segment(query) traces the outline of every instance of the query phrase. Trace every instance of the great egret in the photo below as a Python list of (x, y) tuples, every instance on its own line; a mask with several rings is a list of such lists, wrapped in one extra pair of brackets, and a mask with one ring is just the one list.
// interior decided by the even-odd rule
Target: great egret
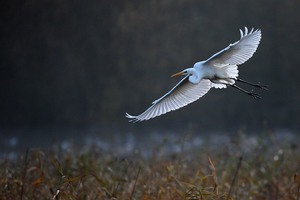
[(182, 75), (186, 76), (166, 94), (153, 102), (151, 107), (150, 107), (140, 115), (134, 116), (126, 113), (126, 117), (130, 119), (133, 122), (141, 121), (150, 119), (185, 106), (195, 101), (207, 93), (212, 87), (221, 89), (231, 86), (255, 98), (259, 98), (261, 97), (257, 94), (252, 91), (254, 90), (248, 91), (241, 88), (234, 83), (237, 81), (242, 82), (259, 88), (267, 90), (267, 87), (252, 83), (238, 78), (238, 65), (242, 64), (252, 57), (260, 42), (261, 38), (261, 32), (259, 29), (255, 30), (252, 28), (249, 33), (247, 27), (245, 27), (245, 31), (240, 30), (240, 40), (228, 46), (224, 49), (207, 59), (207, 60), (195, 63), (193, 67), (174, 74), (171, 77)]

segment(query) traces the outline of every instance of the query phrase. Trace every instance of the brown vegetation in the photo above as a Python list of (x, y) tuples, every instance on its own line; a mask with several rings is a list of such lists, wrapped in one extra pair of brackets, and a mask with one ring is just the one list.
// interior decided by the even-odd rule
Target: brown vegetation
[(299, 178), (300, 154), (298, 144), (290, 143), (274, 143), (268, 138), (257, 139), (258, 143), (245, 152), (245, 148), (242, 144), (242, 137), (233, 139), (229, 146), (209, 147), (209, 144), (195, 149), (172, 154), (159, 156), (159, 150), (153, 151), (152, 157), (146, 158), (136, 152), (124, 157), (119, 157), (111, 153), (104, 152), (96, 148), (91, 148), (87, 151), (76, 154), (71, 151), (63, 152), (59, 149), (44, 151), (37, 149), (31, 149), (19, 156), (14, 160), (0, 160), (0, 177), (1, 199), (55, 199), (59, 200), (68, 199), (142, 199), (146, 200), (155, 199), (191, 199), (209, 199), (213, 200), (244, 199), (259, 199), (299, 200), (299, 191), (300, 185)]

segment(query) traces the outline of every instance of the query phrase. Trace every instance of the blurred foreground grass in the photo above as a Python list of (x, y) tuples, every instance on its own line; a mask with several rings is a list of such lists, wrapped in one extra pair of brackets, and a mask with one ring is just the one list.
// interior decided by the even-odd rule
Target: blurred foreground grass
[(299, 199), (300, 179), (300, 158), (299, 141), (274, 141), (271, 136), (255, 138), (244, 135), (233, 135), (229, 144), (212, 146), (208, 143), (192, 149), (183, 147), (181, 151), (166, 155), (161, 153), (162, 146), (158, 145), (156, 149), (150, 150), (152, 154), (148, 157), (143, 156), (138, 150), (127, 156), (121, 156), (112, 152), (108, 152), (92, 146), (87, 149), (76, 153), (72, 149), (64, 150), (57, 146), (47, 150), (35, 149), (29, 149), (21, 154), (15, 159), (1, 159), (0, 164), (0, 179), (1, 193), (0, 199), (109, 199), (161, 199), (165, 200), (172, 199), (255, 199)]

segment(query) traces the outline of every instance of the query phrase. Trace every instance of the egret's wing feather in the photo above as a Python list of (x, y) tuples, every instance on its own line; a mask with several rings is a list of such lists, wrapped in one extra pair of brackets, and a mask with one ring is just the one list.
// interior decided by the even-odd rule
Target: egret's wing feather
[(130, 119), (134, 122), (146, 120), (153, 118), (174, 110), (178, 109), (187, 105), (195, 101), (207, 93), (211, 87), (211, 81), (206, 79), (201, 80), (198, 84), (194, 84), (190, 83), (187, 75), (174, 87), (166, 94), (160, 98), (153, 102), (151, 107), (141, 114), (137, 116), (133, 116), (126, 113), (126, 117)]
[(229, 45), (229, 46), (217, 53), (210, 57), (206, 62), (207, 64), (211, 64), (217, 66), (223, 66), (227, 64), (232, 65), (237, 65), (242, 64), (252, 57), (256, 50), (260, 42), (261, 38), (261, 31), (258, 29), (254, 31), (254, 29), (251, 29), (249, 33), (248, 30), (245, 26), (245, 31), (244, 33), (241, 29), (240, 32), (241, 36), (239, 41)]

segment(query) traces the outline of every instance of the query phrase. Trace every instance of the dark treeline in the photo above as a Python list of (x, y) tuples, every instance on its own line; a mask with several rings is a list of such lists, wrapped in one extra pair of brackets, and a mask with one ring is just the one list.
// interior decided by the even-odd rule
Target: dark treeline
[(300, 93), (298, 88), (300, 79), (300, 17), (299, 13), (300, 1), (296, 0), (281, 1), (277, 0), (249, 1), (242, 0), (212, 1), (180, 0), (176, 1), (164, 0), (142, 1), (132, 0), (108, 1), (104, 0), (74, 1), (48, 0), (44, 1), (32, 0), (1, 2), (1, 67), (0, 80), (1, 88), (0, 113), (1, 127), (48, 126), (82, 126), (94, 124), (104, 125), (127, 124), (124, 113), (138, 114), (148, 107), (151, 102), (169, 90), (179, 79), (170, 79), (169, 75), (192, 65), (197, 61), (203, 60), (240, 38), (238, 28), (249, 27), (261, 28), (263, 36), (261, 43), (253, 58), (240, 67), (240, 78), (269, 85), (270, 92), (255, 90), (262, 94), (263, 100), (255, 100), (231, 88), (224, 90), (212, 89), (205, 97), (185, 108), (143, 124), (159, 127), (179, 126), (183, 124), (209, 129), (228, 129), (246, 127), (260, 128), (265, 127), (300, 129)]

